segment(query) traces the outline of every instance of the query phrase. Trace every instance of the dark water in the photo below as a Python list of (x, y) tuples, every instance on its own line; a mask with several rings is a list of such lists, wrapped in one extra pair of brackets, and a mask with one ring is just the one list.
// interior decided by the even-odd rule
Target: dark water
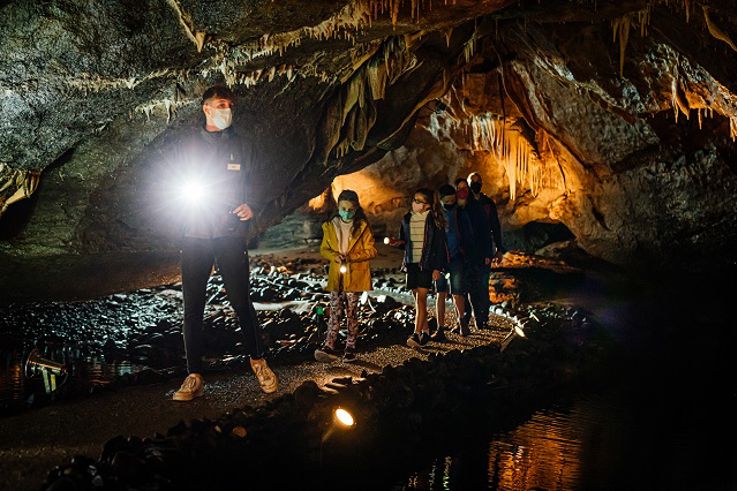
[(66, 364), (66, 373), (57, 375), (55, 390), (47, 392), (41, 372), (26, 369), (26, 362), (33, 346), (19, 343), (15, 346), (7, 343), (0, 351), (0, 416), (38, 405), (50, 402), (62, 396), (73, 394), (90, 394), (103, 389), (129, 376), (149, 370), (146, 366), (134, 363), (129, 360), (107, 359), (102, 355), (88, 355), (69, 347), (56, 347), (48, 345), (41, 345), (40, 356), (45, 359)]
[(511, 431), (495, 436), (491, 440), (467, 443), (462, 449), (429, 462), (427, 467), (418, 470), (393, 489), (418, 490), (446, 490), (487, 489), (491, 490), (650, 489), (737, 490), (737, 444), (734, 438), (734, 406), (729, 410), (711, 405), (717, 402), (702, 399), (653, 401), (646, 393), (633, 394), (630, 387), (617, 387), (605, 393), (578, 397), (569, 404), (537, 412), (525, 423)]
[(390, 489), (397, 490), (611, 490), (647, 489), (668, 490), (737, 490), (737, 327), (732, 310), (734, 289), (701, 282), (690, 283), (707, 287), (698, 294), (689, 288), (686, 295), (674, 293), (670, 284), (660, 288), (633, 291), (632, 287), (614, 288), (592, 281), (576, 291), (559, 296), (558, 302), (586, 307), (624, 350), (618, 363), (605, 369), (606, 374), (598, 384), (535, 413), (524, 423), (509, 431), (478, 437), (427, 461)]

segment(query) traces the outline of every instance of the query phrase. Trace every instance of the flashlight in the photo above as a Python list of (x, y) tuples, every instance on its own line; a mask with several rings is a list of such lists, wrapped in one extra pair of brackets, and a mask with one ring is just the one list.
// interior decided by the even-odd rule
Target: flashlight
[(383, 242), (385, 245), (389, 245), (390, 243), (390, 239), (389, 237), (385, 237), (383, 241)]
[(180, 189), (180, 195), (184, 203), (188, 206), (192, 207), (200, 205), (203, 202), (206, 195), (205, 190), (201, 183), (194, 180), (190, 180), (183, 183)]
[(339, 271), (341, 274), (345, 274), (347, 272), (347, 268), (346, 265), (342, 264), (339, 269)]

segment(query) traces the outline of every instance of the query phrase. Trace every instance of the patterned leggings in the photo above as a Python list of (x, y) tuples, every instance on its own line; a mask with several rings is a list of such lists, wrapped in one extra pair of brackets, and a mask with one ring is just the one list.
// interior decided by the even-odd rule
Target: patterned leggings
[(325, 345), (334, 350), (335, 342), (338, 334), (345, 309), (345, 316), (347, 320), (348, 334), (346, 344), (346, 348), (355, 348), (356, 339), (358, 332), (358, 320), (357, 318), (358, 304), (362, 292), (338, 292), (334, 291), (330, 293), (330, 313), (328, 325), (328, 330)]

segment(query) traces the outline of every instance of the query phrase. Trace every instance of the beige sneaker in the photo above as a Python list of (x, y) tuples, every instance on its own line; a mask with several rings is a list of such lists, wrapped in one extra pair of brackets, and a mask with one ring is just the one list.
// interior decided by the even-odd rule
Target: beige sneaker
[(278, 379), (276, 375), (269, 367), (265, 359), (261, 358), (262, 359), (251, 359), (250, 362), (252, 368), (259, 382), (261, 388), (265, 393), (269, 394), (277, 391), (278, 387)]
[(199, 373), (192, 373), (186, 377), (179, 390), (174, 393), (172, 399), (176, 401), (190, 401), (196, 398), (201, 397), (204, 393), (204, 381), (202, 377)]

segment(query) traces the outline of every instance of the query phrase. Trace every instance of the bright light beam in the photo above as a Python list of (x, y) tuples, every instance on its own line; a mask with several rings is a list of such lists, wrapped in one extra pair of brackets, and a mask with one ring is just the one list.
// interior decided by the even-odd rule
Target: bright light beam
[(355, 421), (352, 415), (346, 410), (342, 408), (336, 408), (334, 411), (334, 415), (336, 422), (345, 427), (349, 428), (355, 426)]
[(201, 205), (204, 200), (206, 195), (204, 187), (200, 183), (193, 180), (189, 180), (183, 184), (180, 189), (180, 195), (184, 203), (189, 206), (196, 206)]

